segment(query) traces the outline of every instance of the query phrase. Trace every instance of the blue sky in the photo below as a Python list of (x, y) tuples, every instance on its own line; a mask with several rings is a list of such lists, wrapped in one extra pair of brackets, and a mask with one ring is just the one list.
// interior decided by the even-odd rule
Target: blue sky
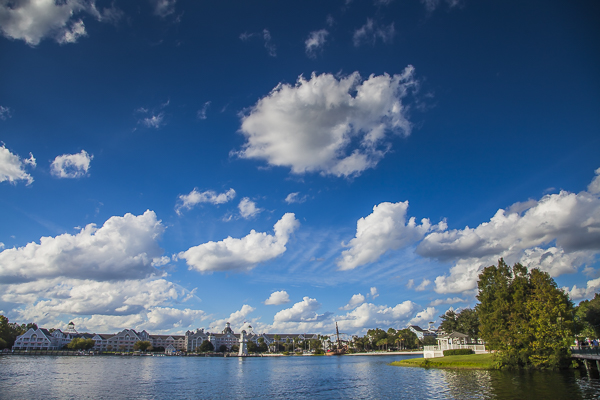
[(344, 332), (361, 334), (372, 327), (397, 328), (434, 321), (449, 308), (473, 307), (478, 272), (501, 258), (548, 271), (577, 303), (600, 290), (600, 27), (596, 2), (413, 0), (206, 2), (163, 0), (133, 2), (31, 0), (0, 3), (0, 208), (0, 309), (10, 320), (60, 328), (73, 320), (80, 331), (113, 332), (123, 328), (176, 333), (201, 327), (219, 331), (228, 320), (236, 331), (251, 324), (257, 332), (332, 332), (336, 320)]

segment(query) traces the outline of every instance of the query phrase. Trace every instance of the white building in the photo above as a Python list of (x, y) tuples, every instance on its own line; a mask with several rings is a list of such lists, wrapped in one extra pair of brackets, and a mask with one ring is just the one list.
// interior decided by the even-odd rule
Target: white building
[(470, 349), (476, 354), (481, 354), (489, 352), (485, 348), (483, 341), (479, 339), (471, 339), (468, 335), (458, 332), (452, 332), (454, 333), (441, 335), (436, 339), (438, 344), (434, 346), (424, 346), (424, 358), (431, 358), (442, 357), (445, 355), (442, 353), (446, 350), (465, 349)]

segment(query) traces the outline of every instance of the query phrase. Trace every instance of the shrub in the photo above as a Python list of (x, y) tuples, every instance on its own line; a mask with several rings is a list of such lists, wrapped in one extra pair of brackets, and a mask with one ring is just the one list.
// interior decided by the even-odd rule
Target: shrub
[(451, 350), (444, 350), (443, 353), (444, 356), (461, 355), (467, 355), (474, 354), (474, 351), (471, 349), (453, 349)]

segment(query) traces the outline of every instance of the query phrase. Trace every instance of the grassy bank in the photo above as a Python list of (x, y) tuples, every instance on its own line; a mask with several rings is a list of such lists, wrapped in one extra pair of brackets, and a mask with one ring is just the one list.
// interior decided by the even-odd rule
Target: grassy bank
[(484, 370), (495, 369), (495, 364), (492, 358), (492, 354), (475, 354), (471, 355), (451, 356), (436, 358), (430, 358), (426, 359), (422, 358), (416, 358), (398, 361), (397, 361), (390, 364), (396, 366), (415, 367), (437, 368), (452, 369), (480, 369)]

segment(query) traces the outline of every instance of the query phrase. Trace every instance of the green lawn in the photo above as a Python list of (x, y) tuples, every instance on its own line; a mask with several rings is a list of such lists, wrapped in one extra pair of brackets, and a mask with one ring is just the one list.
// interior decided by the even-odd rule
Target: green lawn
[(393, 362), (390, 364), (395, 366), (416, 367), (438, 368), (457, 369), (495, 369), (495, 364), (492, 358), (492, 354), (475, 354), (471, 355), (449, 356), (437, 358), (430, 358), (426, 359), (422, 358), (417, 358), (409, 359)]

